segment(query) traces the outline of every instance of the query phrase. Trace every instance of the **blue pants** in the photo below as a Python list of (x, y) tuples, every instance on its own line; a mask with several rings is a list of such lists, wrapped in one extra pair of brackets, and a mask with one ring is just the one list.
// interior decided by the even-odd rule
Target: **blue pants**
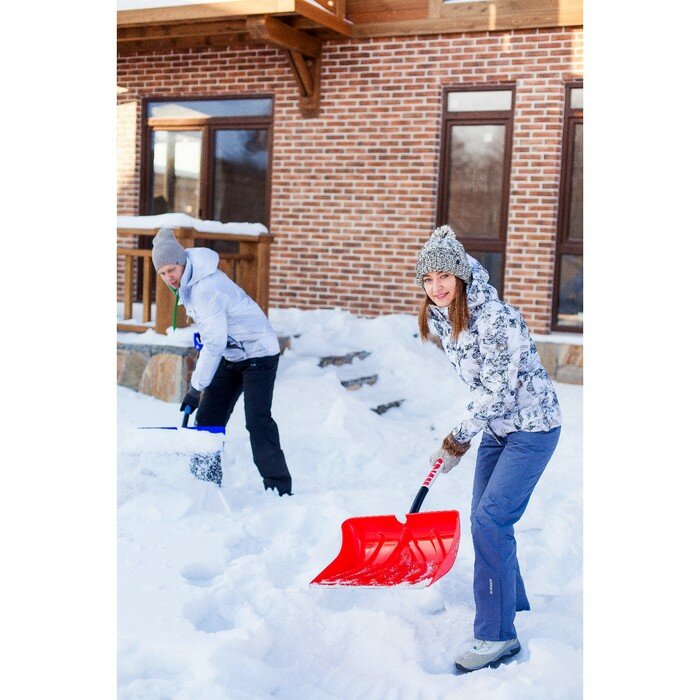
[(518, 564), (513, 526), (521, 518), (536, 484), (555, 450), (562, 429), (558, 427), (546, 432), (529, 432), (519, 431), (497, 439), (487, 433), (483, 434), (476, 461), (471, 512), (471, 529), (475, 554), (474, 579), (474, 594), (476, 609), (474, 636), (482, 640), (508, 640), (516, 637), (514, 622), (516, 611), (530, 609)]

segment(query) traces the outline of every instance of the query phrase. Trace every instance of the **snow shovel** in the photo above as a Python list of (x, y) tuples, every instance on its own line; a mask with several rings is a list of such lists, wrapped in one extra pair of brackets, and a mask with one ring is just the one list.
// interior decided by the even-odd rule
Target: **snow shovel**
[(454, 563), (458, 550), (460, 534), (459, 512), (455, 510), (418, 513), (432, 483), (442, 467), (442, 459), (437, 459), (418, 492), (406, 517), (406, 522), (402, 523), (393, 515), (358, 517), (345, 520), (341, 526), (342, 540), (339, 554), (310, 584), (330, 586), (361, 586), (365, 587), (398, 586), (427, 587), (447, 573)]
[[(200, 426), (188, 427), (189, 418), (192, 412), (192, 408), (186, 405), (181, 427), (169, 426), (142, 426), (138, 430), (157, 431), (173, 431), (164, 434), (158, 438), (149, 437), (138, 446), (142, 452), (171, 452), (175, 454), (185, 454), (190, 456), (190, 471), (195, 478), (213, 482), (220, 486), (222, 481), (221, 454), (225, 432), (225, 426)], [(130, 446), (133, 451), (137, 446), (134, 444)]]

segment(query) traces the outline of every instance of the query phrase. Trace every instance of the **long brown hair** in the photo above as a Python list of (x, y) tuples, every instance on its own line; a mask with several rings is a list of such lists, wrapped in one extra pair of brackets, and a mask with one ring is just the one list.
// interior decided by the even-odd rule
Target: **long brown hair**
[[(448, 316), (450, 324), (452, 328), (451, 339), (456, 340), (462, 331), (467, 329), (469, 321), (469, 316), (465, 283), (461, 278), (456, 277), (455, 297), (448, 307)], [(427, 293), (421, 303), (418, 316), (418, 323), (420, 336), (423, 341), (429, 340), (430, 332), (428, 323), (430, 316), (429, 307), (432, 302)]]

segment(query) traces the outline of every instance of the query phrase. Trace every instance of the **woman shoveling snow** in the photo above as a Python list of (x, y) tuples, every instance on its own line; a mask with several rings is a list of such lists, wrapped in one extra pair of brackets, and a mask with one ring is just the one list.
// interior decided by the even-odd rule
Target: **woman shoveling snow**
[(514, 624), (516, 611), (531, 609), (518, 566), (513, 526), (523, 514), (533, 490), (556, 447), (560, 435), (561, 414), (556, 394), (520, 313), (499, 299), (495, 288), (488, 284), (488, 272), (473, 258), (467, 254), (448, 225), (435, 230), (419, 254), (415, 278), (426, 294), (419, 313), (419, 327), (422, 340), (428, 339), (431, 321), (449, 359), (471, 394), (462, 420), (443, 441), (440, 449), (429, 458), (431, 464), (442, 458), (444, 474), (452, 470), (469, 448), (471, 439), (484, 430), (476, 460), (470, 521), (475, 554), (474, 577), (475, 616), (473, 645), (455, 660), (458, 671), (467, 672), (495, 665), (521, 651)]

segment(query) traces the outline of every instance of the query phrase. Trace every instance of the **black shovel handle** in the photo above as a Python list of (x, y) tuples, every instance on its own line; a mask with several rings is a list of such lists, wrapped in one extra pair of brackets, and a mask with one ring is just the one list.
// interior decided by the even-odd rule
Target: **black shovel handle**
[(183, 418), (182, 423), (182, 427), (187, 427), (190, 415), (192, 412), (192, 408), (189, 406), (185, 406)]
[(442, 459), (438, 458), (431, 469), (417, 494), (409, 511), (410, 514), (419, 512), (423, 502), (432, 484), (438, 473), (440, 473), (443, 463)]

